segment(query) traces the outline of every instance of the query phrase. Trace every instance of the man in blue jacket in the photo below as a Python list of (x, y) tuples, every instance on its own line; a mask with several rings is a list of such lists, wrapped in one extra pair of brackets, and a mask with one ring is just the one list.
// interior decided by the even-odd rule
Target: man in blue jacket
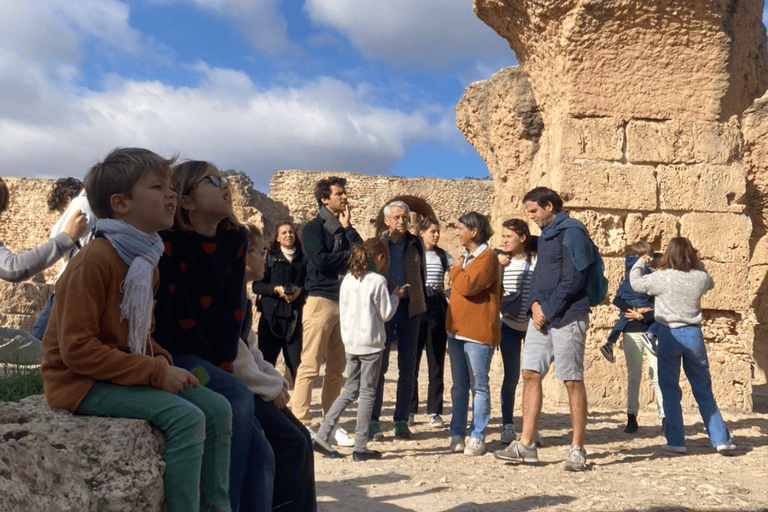
[(303, 308), (303, 343), (300, 363), (297, 371), (291, 405), (292, 412), (305, 426), (310, 426), (312, 418), (310, 412), (312, 386), (322, 364), (326, 364), (321, 400), (324, 414), (328, 410), (340, 393), (343, 374), (346, 364), (345, 352), (340, 333), (339, 316), (339, 297), (341, 282), (348, 269), (349, 248), (363, 240), (352, 226), (345, 187), (346, 179), (338, 177), (329, 177), (318, 181), (315, 187), (315, 195), (319, 205), (319, 211), (317, 217), (307, 222), (302, 232), (302, 247), (307, 265), (305, 287), (308, 296)]
[(568, 394), (572, 426), (572, 444), (565, 465), (565, 470), (578, 471), (587, 469), (585, 452), (583, 442), (587, 416), (587, 400), (583, 376), (586, 333), (589, 325), (589, 300), (586, 293), (587, 269), (597, 258), (586, 227), (563, 211), (563, 201), (555, 191), (544, 187), (537, 187), (528, 192), (522, 200), (529, 218), (541, 228), (538, 244), (537, 263), (532, 277), (529, 301), (529, 311), (531, 318), (526, 336), (521, 368), (523, 379), (523, 428), (519, 439), (512, 442), (506, 449), (495, 452), (495, 456), (503, 460), (518, 462), (538, 462), (535, 436), (538, 418), (541, 412), (543, 395), (541, 381), (555, 360), (556, 377), (564, 382)]

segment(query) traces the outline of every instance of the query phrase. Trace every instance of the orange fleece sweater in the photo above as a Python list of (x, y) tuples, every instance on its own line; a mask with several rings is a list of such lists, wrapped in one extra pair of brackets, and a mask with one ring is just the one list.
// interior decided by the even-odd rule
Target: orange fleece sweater
[(489, 345), (498, 345), (501, 339), (499, 310), (501, 284), (498, 258), (491, 249), (486, 249), (464, 268), (454, 265), (449, 271), (452, 285), (449, 305), (446, 318), (446, 329), (449, 333)]
[[(45, 395), (50, 406), (64, 409), (74, 412), (97, 381), (106, 381), (125, 386), (150, 386), (161, 389), (164, 381), (166, 363), (153, 358), (152, 354), (161, 355), (172, 365), (172, 356), (153, 340), (147, 348), (149, 355), (129, 353), (128, 344), (128, 320), (120, 320), (120, 307), (123, 297), (121, 286), (129, 269), (106, 238), (96, 238), (79, 252), (70, 262), (55, 286), (56, 295), (50, 321), (42, 342), (43, 362), (41, 370), (44, 381)], [(158, 271), (155, 267), (153, 280), (155, 292), (159, 282)]]

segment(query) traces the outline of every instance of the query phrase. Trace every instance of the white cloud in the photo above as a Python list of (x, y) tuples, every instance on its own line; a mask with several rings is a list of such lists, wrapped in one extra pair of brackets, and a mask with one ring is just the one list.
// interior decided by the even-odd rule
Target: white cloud
[(184, 157), (211, 160), (222, 168), (233, 168), (247, 172), (264, 190), (272, 173), (280, 169), (321, 169), (364, 172), (386, 172), (392, 164), (401, 159), (408, 146), (423, 141), (455, 142), (459, 140), (453, 121), (452, 109), (437, 113), (432, 111), (405, 112), (372, 106), (365, 102), (365, 85), (354, 87), (333, 78), (319, 78), (294, 87), (258, 90), (246, 75), (238, 71), (213, 68), (198, 63), (195, 67), (201, 74), (200, 86), (175, 88), (156, 82), (138, 82), (112, 77), (110, 90), (70, 99), (71, 118), (76, 121), (54, 124), (39, 124), (0, 119), (0, 173), (7, 175), (83, 175), (88, 168), (115, 146), (143, 146), (168, 156), (178, 150)]
[[(81, 82), (81, 60), (94, 58), (94, 43), (100, 45), (98, 59), (104, 59), (104, 47), (119, 56), (154, 57), (151, 39), (130, 26), (127, 6), (116, 0), (42, 0), (35, 2), (12, 0), (0, 20), (0, 30), (9, 36), (0, 39), (0, 175), (43, 176), (79, 176), (116, 146), (144, 146), (168, 156), (178, 151), (184, 157), (211, 160), (222, 168), (233, 168), (247, 172), (263, 190), (272, 174), (278, 169), (310, 169), (386, 173), (412, 146), (428, 141), (460, 146), (462, 139), (454, 124), (453, 106), (423, 105), (407, 111), (394, 106), (383, 107), (379, 99), (393, 93), (368, 84), (363, 77), (294, 79), (288, 85), (258, 87), (244, 71), (212, 67), (202, 62), (185, 64), (199, 78), (195, 84), (181, 88), (157, 81), (131, 79), (120, 72), (99, 77), (99, 90), (85, 88)], [(248, 2), (194, 0), (207, 9), (247, 8)]]
[(433, 68), (447, 68), (458, 60), (496, 58), (508, 54), (511, 60), (514, 56), (507, 43), (490, 28), (477, 18), (472, 9), (472, 2), (468, 0), (389, 0), (376, 2), (355, 0), (306, 0), (305, 9), (316, 23), (333, 28), (344, 35), (369, 58), (380, 58), (391, 64), (412, 66), (423, 65)]

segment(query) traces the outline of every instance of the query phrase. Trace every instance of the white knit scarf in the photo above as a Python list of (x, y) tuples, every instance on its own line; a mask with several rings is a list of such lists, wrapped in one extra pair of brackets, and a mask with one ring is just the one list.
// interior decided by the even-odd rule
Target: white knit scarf
[(161, 238), (157, 233), (149, 235), (120, 220), (108, 219), (100, 219), (98, 225), (99, 231), (103, 233), (129, 268), (121, 288), (124, 295), (120, 308), (121, 312), (121, 319), (127, 319), (129, 323), (128, 343), (131, 352), (145, 354), (152, 320), (153, 292), (153, 271), (163, 253), (164, 245)]

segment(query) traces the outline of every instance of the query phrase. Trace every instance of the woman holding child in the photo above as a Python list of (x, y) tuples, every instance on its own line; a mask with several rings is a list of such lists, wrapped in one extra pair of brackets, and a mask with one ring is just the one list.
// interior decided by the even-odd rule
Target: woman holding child
[[(173, 229), (161, 232), (165, 250), (159, 264), (161, 283), (157, 295), (155, 316), (157, 341), (172, 354), (176, 363), (187, 369), (197, 369), (205, 376), (207, 387), (225, 396), (233, 410), (230, 480), (230, 498), (233, 511), (270, 511), (273, 506), (287, 506), (282, 510), (314, 510), (314, 481), (293, 480), (295, 473), (282, 471), (275, 459), (285, 455), (282, 450), (273, 450), (264, 432), (282, 416), (286, 420), (279, 423), (289, 429), (294, 425), (280, 410), (285, 400), (283, 386), (279, 386), (278, 396), (268, 403), (231, 372), (238, 355), (246, 304), (245, 284), (248, 249), (248, 232), (234, 217), (229, 183), (211, 163), (200, 161), (191, 161), (175, 166), (173, 173), (173, 185), (180, 197)], [(259, 413), (267, 414), (270, 422), (260, 423)], [(251, 275), (260, 278), (263, 267)], [(295, 464), (306, 464), (306, 461), (290, 461)]]
[(656, 272), (645, 274), (647, 264), (645, 259), (639, 258), (630, 271), (630, 284), (635, 291), (655, 297), (655, 320), (658, 324), (658, 357), (659, 383), (663, 394), (665, 418), (664, 432), (667, 442), (661, 449), (674, 453), (687, 453), (681, 405), (682, 394), (679, 384), (681, 362), (691, 387), (712, 446), (719, 452), (725, 454), (732, 452), (735, 446), (723, 419), (712, 392), (708, 358), (701, 328), (702, 315), (701, 296), (714, 287), (714, 281), (706, 271), (690, 241), (686, 238), (676, 237), (671, 240)]

